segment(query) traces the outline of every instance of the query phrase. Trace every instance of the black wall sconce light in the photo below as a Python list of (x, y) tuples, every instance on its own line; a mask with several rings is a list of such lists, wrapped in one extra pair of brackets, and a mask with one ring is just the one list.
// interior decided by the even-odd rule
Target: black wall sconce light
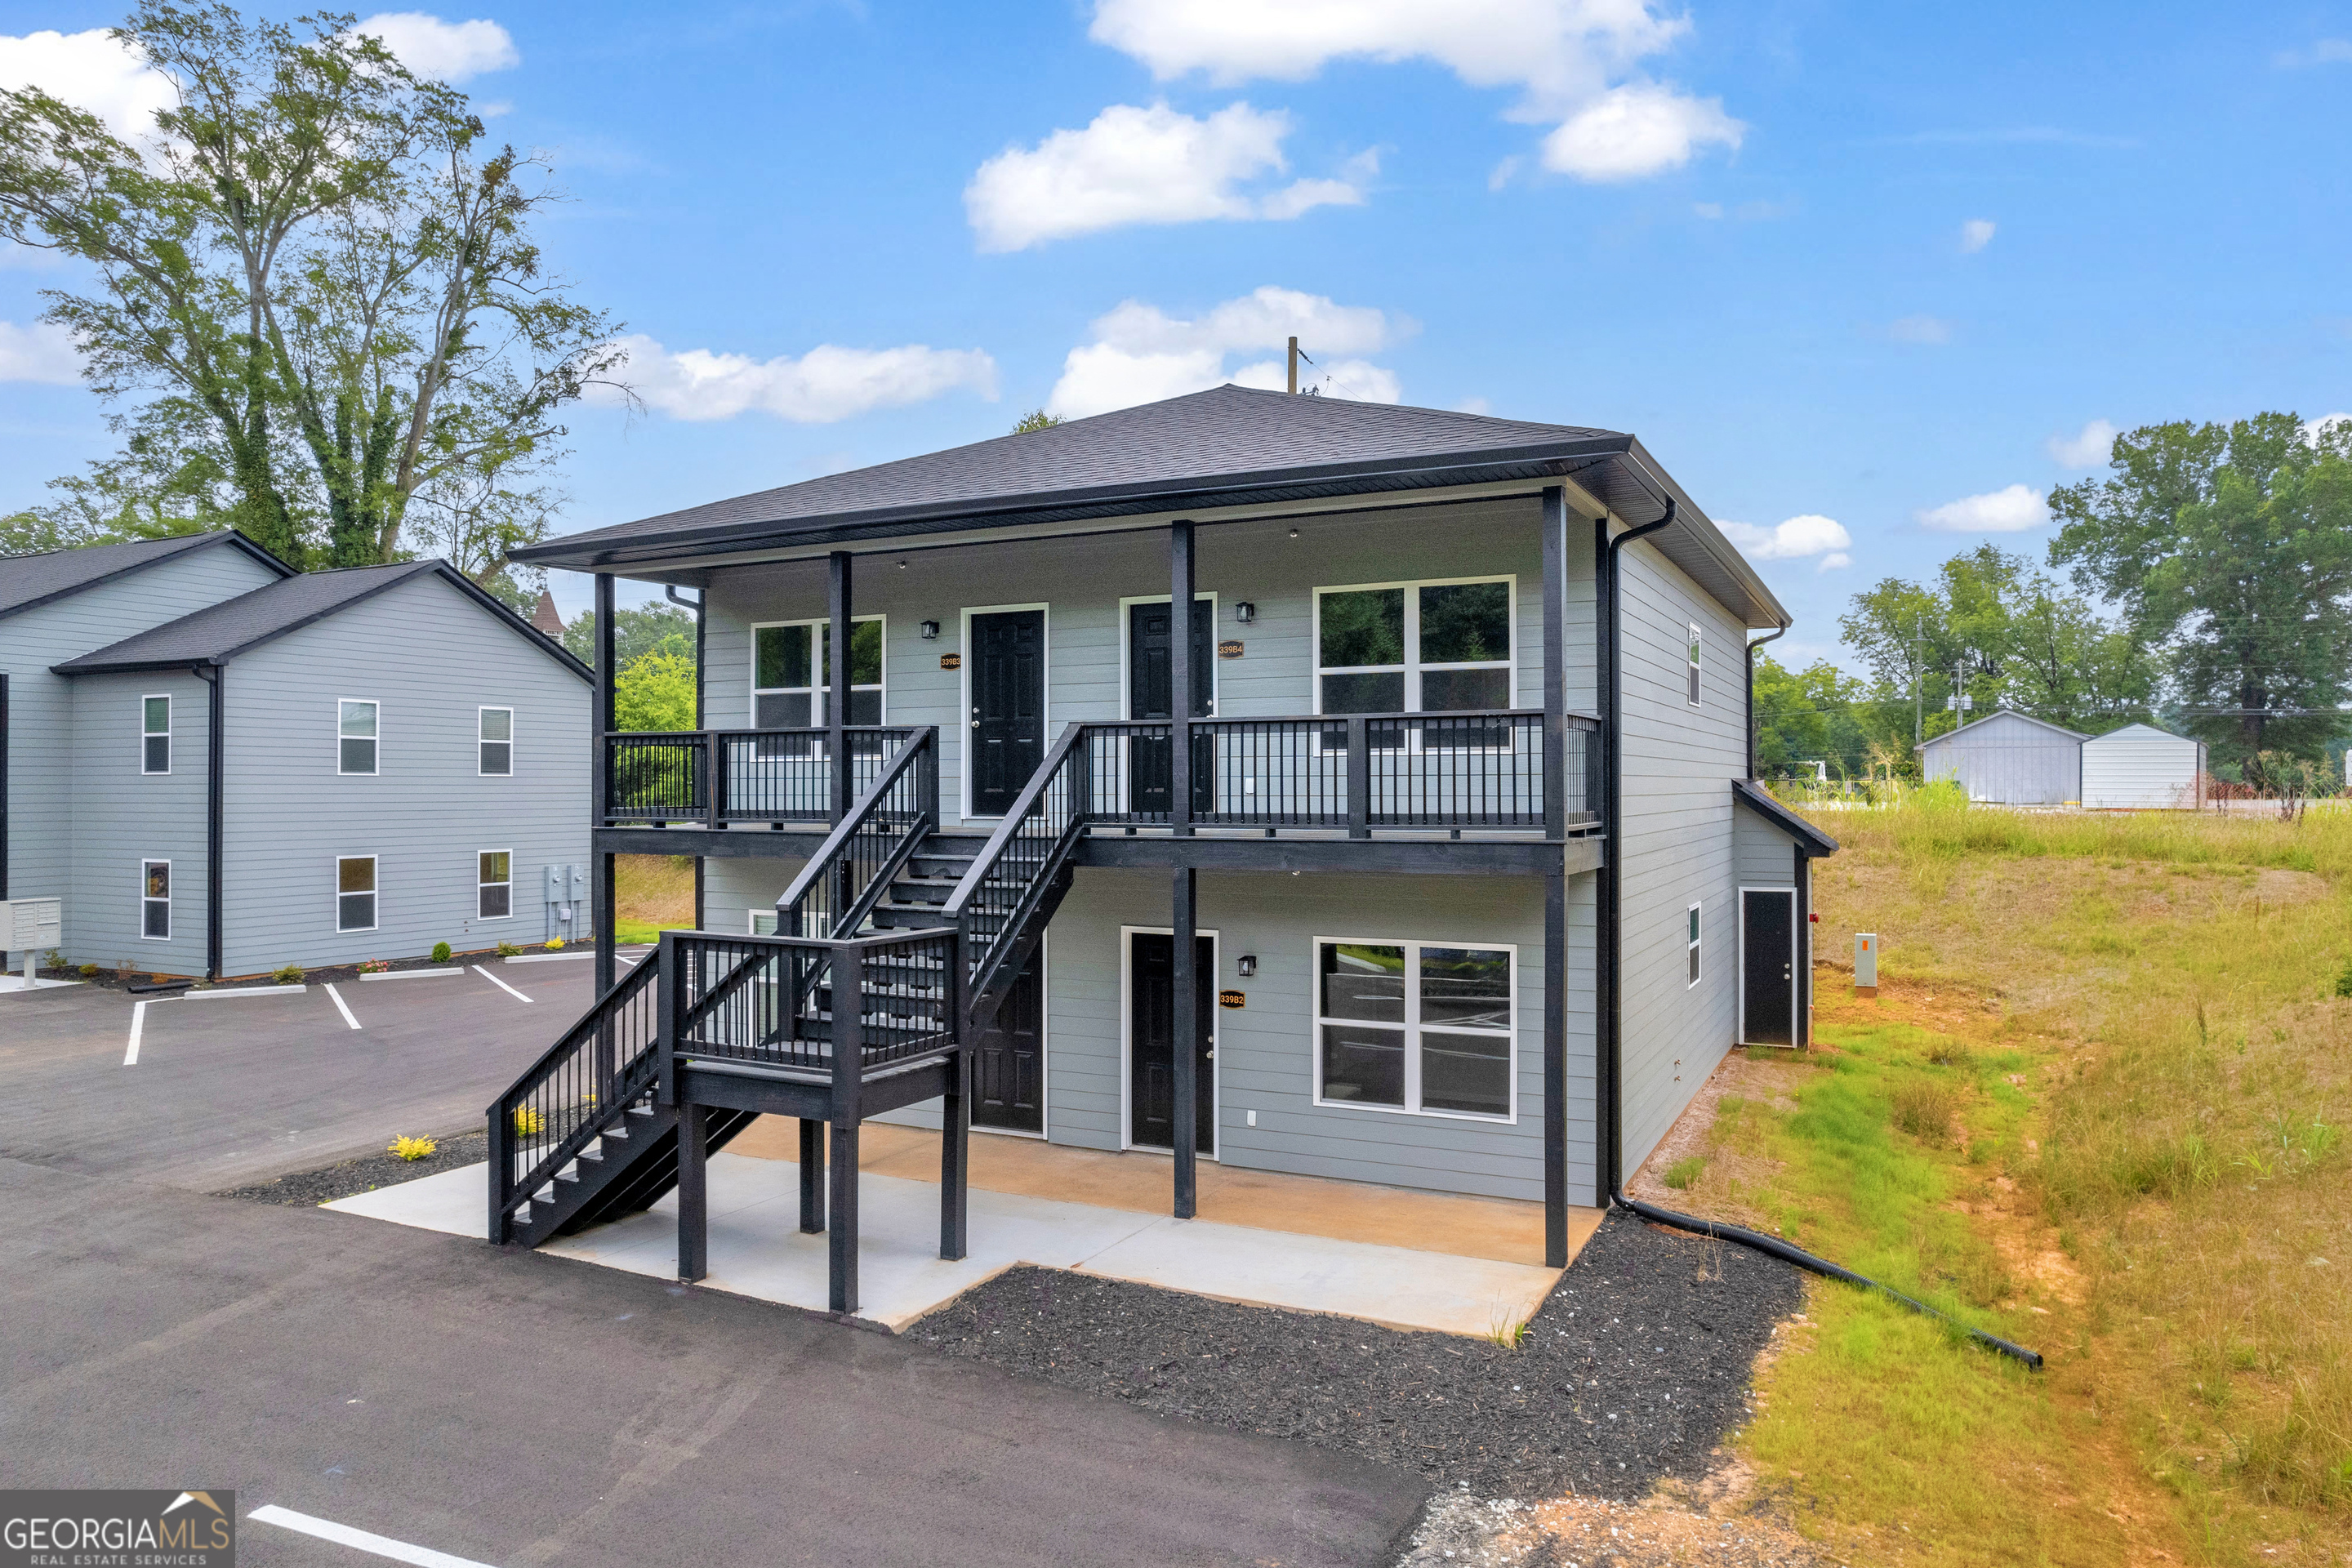
[(1255, 955), (1244, 953), (1236, 958), (1238, 976), (1247, 979), (1255, 976), (1257, 967), (1257, 959)]
[(933, 620), (924, 620), (919, 625), (919, 635), (923, 640), (936, 640), (940, 634), (940, 622)]
[(1239, 624), (1247, 625), (1254, 622), (1255, 612), (1255, 603), (1247, 601), (1239, 601), (1234, 604), (1235, 619)]

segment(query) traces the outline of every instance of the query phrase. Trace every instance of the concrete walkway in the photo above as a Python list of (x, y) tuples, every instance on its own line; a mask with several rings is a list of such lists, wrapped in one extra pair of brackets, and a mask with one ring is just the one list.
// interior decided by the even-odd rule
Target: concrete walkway
[[(1549, 1291), (1559, 1272), (1535, 1266), (1198, 1219), (1183, 1222), (1132, 1209), (971, 1188), (968, 1258), (953, 1264), (938, 1259), (938, 1184), (866, 1170), (861, 1173), (860, 1316), (896, 1331), (1017, 1262), (1072, 1269), (1242, 1302), (1354, 1317), (1395, 1327), (1484, 1337), (1528, 1320)], [(826, 1237), (798, 1231), (798, 1172), (793, 1163), (727, 1151), (709, 1162), (709, 1287), (821, 1311), (827, 1304)], [(475, 1165), (341, 1200), (329, 1208), (451, 1234), (481, 1236), (487, 1209), (486, 1166)], [(649, 1210), (544, 1246), (541, 1250), (658, 1279), (676, 1277), (675, 1195)]]

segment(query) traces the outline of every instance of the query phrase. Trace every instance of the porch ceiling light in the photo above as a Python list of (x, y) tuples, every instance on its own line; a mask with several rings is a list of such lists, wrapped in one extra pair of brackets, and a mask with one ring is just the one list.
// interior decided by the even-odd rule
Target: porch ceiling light
[(919, 635), (923, 640), (934, 640), (940, 636), (940, 625), (937, 620), (925, 620), (919, 624)]

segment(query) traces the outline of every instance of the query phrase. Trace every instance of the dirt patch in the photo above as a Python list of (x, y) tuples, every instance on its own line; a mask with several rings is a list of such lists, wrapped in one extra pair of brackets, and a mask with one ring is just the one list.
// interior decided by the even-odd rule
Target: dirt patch
[(2276, 868), (2261, 870), (2254, 879), (2254, 895), (2265, 905), (2294, 905), (2327, 897), (2330, 889), (2325, 879), (2315, 873)]
[[(1630, 1195), (1662, 1207), (1749, 1226), (1761, 1223), (1761, 1215), (1738, 1198), (1738, 1193), (1767, 1190), (1780, 1163), (1758, 1154), (1738, 1150), (1716, 1138), (1716, 1126), (1724, 1097), (1759, 1101), (1784, 1112), (1797, 1108), (1789, 1092), (1794, 1073), (1802, 1071), (1803, 1054), (1739, 1049), (1726, 1056), (1643, 1165), (1630, 1175), (1625, 1188)], [(1675, 1164), (1692, 1157), (1706, 1162), (1696, 1179), (1681, 1189), (1668, 1186), (1664, 1177)]]
[(1664, 1495), (1629, 1503), (1570, 1496), (1538, 1503), (1478, 1500), (1460, 1491), (1433, 1500), (1397, 1568), (1575, 1568), (1587, 1564), (1623, 1568), (1807, 1568), (1830, 1562), (1770, 1508), (1754, 1499), (1751, 1474), (1736, 1499), (1717, 1507), (1695, 1507)]

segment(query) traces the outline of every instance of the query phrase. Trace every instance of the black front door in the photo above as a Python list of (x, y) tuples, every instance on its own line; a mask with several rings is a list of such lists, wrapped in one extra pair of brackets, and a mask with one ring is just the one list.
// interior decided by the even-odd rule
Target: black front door
[(973, 1125), (1031, 1132), (1043, 1132), (1044, 997), (1041, 944), (1030, 956), (973, 1053), (971, 1119)]
[[(1172, 1148), (1173, 1108), (1173, 938), (1168, 935), (1139, 933), (1131, 935), (1129, 1045), (1130, 1052), (1130, 1142), (1139, 1147)], [(1214, 1016), (1214, 945), (1211, 938), (1198, 937), (1195, 973), (1199, 1035), (1196, 1044), (1196, 1149), (1202, 1153), (1213, 1153), (1214, 1110), (1214, 1067), (1212, 1044)]]
[(1044, 611), (1013, 611), (971, 616), (970, 726), (971, 812), (974, 816), (1001, 816), (1008, 810), (1043, 758), (1045, 619)]
[(1743, 1018), (1741, 1035), (1742, 1043), (1773, 1046), (1793, 1046), (1795, 1012), (1794, 940), (1795, 895), (1793, 890), (1745, 890), (1741, 896)]
[[(1134, 720), (1167, 720), (1172, 717), (1171, 607), (1166, 602), (1131, 605), (1129, 633), (1129, 716)], [(1129, 809), (1135, 813), (1164, 815), (1171, 809), (1171, 747), (1166, 739), (1139, 739), (1131, 742)], [(1213, 686), (1213, 605), (1198, 599), (1193, 605), (1192, 718), (1210, 716)], [(1197, 817), (1213, 810), (1214, 796), (1214, 736), (1196, 734), (1192, 746), (1192, 810)]]

